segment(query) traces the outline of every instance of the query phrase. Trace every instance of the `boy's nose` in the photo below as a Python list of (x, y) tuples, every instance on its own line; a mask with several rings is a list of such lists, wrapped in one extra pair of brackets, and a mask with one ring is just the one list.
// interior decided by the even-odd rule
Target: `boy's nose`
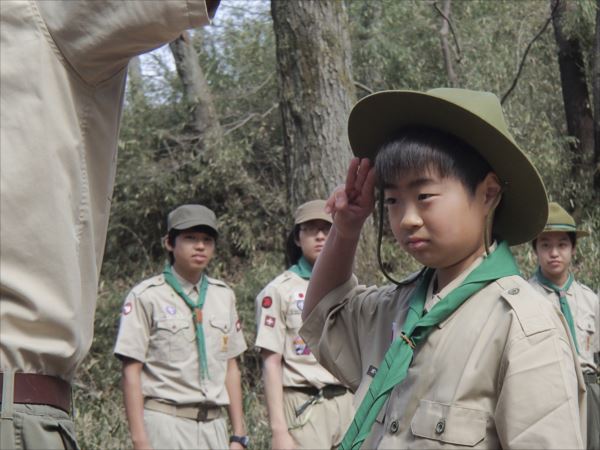
[(405, 211), (401, 221), (401, 226), (407, 229), (410, 229), (416, 227), (421, 226), (423, 223), (422, 219), (418, 213), (415, 208), (408, 207)]

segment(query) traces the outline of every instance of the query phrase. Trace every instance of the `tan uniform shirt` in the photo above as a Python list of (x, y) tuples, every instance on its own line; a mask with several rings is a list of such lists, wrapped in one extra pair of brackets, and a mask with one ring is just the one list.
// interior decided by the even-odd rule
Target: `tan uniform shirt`
[[(206, 345), (209, 379), (200, 381), (199, 357), (194, 324), (191, 310), (185, 302), (165, 281), (163, 275), (158, 275), (135, 286), (126, 298), (123, 308), (120, 326), (114, 353), (143, 362), (142, 381), (142, 391), (145, 398), (156, 398), (175, 404), (202, 403), (220, 405), (229, 404), (225, 381), (228, 359), (235, 357), (247, 349), (235, 305), (235, 294), (224, 282), (208, 277), (209, 284), (203, 311), (203, 327)], [(186, 294), (194, 301), (199, 297), (195, 286), (181, 278), (173, 270)]]
[[(592, 290), (574, 280), (567, 292), (567, 300), (573, 317), (577, 342), (579, 350), (579, 357), (583, 372), (593, 373), (599, 370), (598, 366), (594, 363), (594, 353), (600, 352), (600, 330), (598, 330), (600, 318), (600, 301), (598, 297)], [(553, 304), (560, 309), (560, 305), (559, 296), (551, 289), (541, 284), (535, 275), (528, 280), (530, 284), (547, 299)]]
[[(562, 316), (546, 302), (521, 277), (511, 276), (493, 282), (466, 301), (449, 317), (434, 328), (427, 340), (417, 348), (406, 379), (394, 388), (364, 444), (363, 448), (452, 448), (466, 446), (477, 448), (584, 448), (585, 423), (579, 420), (585, 410), (584, 383)], [(402, 328), (407, 313), (409, 297), (417, 284), (414, 280), (406, 285), (364, 288), (353, 278), (324, 297), (305, 322), (301, 332), (324, 366), (356, 390), (356, 405), (360, 404), (391, 342), (393, 334)]]
[(301, 315), (308, 281), (289, 271), (285, 271), (266, 286), (256, 297), (257, 329), (256, 346), (283, 355), (283, 387), (301, 387), (312, 386), (320, 388), (328, 384), (341, 384), (338, 380), (319, 364), (299, 333), (302, 322)]
[(91, 345), (97, 286), (104, 248), (115, 172), (117, 139), (128, 62), (130, 58), (175, 39), (182, 30), (208, 23), (205, 0), (131, 1), (19, 1), (1, 0), (0, 5), (0, 122), (1, 126), (0, 197), (0, 296), (1, 300), (0, 367), (61, 376), (69, 381)]

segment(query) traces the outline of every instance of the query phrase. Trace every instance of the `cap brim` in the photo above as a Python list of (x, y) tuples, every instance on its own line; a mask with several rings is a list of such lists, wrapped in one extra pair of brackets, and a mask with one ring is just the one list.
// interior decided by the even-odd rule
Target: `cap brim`
[(470, 145), (483, 156), (504, 185), (503, 198), (496, 212), (495, 229), (511, 246), (529, 241), (538, 235), (545, 226), (548, 215), (548, 205), (546, 193), (541, 177), (527, 157), (511, 139), (479, 116), (447, 100), (435, 96), (413, 91), (383, 91), (365, 97), (355, 105), (349, 117), (348, 128), (349, 139), (352, 150), (356, 156), (373, 160), (381, 146), (394, 137), (401, 128), (413, 125), (426, 126), (447, 132), (458, 137)]
[(212, 223), (207, 223), (207, 221), (200, 220), (196, 219), (191, 219), (175, 225), (170, 228), (175, 229), (180, 231), (199, 226), (204, 226), (209, 228), (214, 231), (215, 234), (218, 235), (218, 231)]

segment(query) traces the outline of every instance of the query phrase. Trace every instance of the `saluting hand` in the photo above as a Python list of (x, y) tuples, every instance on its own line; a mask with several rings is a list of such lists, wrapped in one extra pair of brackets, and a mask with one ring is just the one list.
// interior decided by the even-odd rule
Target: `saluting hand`
[(368, 159), (353, 158), (350, 162), (345, 185), (339, 186), (335, 189), (329, 198), (326, 203), (326, 210), (332, 214), (337, 234), (345, 238), (358, 238), (364, 222), (371, 214), (374, 208), (375, 200), (374, 190), (375, 180), (375, 172)]

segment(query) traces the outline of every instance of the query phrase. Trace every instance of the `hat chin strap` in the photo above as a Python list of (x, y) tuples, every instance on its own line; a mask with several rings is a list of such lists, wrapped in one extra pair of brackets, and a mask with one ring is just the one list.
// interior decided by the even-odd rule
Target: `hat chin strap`
[(491, 208), (486, 217), (484, 228), (484, 244), (485, 248), (486, 256), (490, 256), (490, 249), (492, 237), (493, 226), (493, 222), (495, 214), (495, 211), (501, 201), (502, 195), (504, 189), (501, 188), (494, 200)]

